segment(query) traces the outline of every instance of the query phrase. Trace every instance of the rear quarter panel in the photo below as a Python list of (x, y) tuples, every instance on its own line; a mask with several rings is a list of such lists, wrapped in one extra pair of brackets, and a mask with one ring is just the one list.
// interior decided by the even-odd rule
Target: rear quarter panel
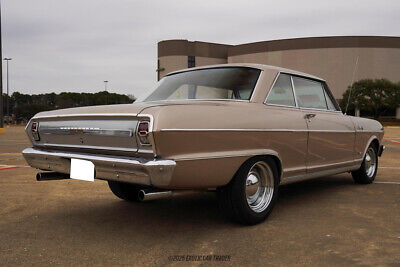
[(305, 164), (306, 144), (307, 132), (289, 131), (292, 130), (304, 129), (306, 123), (299, 112), (295, 114), (281, 108), (269, 107), (260, 103), (220, 101), (220, 103), (202, 104), (174, 105), (148, 108), (143, 112), (152, 114), (154, 118), (153, 134), (156, 146), (157, 157), (175, 160), (177, 163), (170, 188), (212, 188), (225, 185), (230, 181), (243, 162), (256, 155), (272, 155), (281, 160), (285, 175), (295, 175), (304, 170)]

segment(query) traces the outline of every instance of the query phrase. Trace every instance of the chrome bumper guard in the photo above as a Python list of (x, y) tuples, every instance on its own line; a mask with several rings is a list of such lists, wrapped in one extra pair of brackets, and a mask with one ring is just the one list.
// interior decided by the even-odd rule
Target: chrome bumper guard
[(103, 155), (66, 152), (51, 150), (46, 150), (34, 148), (25, 148), (22, 153), (28, 164), (33, 167), (38, 169), (70, 174), (70, 164), (71, 158), (86, 160), (93, 162), (95, 166), (95, 178), (97, 179), (118, 181), (137, 184), (148, 185), (158, 187), (169, 186), (173, 172), (176, 165), (175, 161), (171, 160), (162, 160), (128, 157), (121, 157), (109, 155)]

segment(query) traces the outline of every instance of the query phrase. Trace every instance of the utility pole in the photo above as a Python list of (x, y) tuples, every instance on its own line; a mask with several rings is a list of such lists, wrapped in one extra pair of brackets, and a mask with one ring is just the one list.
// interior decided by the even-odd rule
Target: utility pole
[(6, 75), (7, 83), (7, 93), (6, 104), (7, 116), (10, 116), (9, 107), (9, 61), (13, 59), (11, 58), (4, 58), (5, 62), (6, 60), (7, 76)]
[[(2, 79), (3, 81), (2, 70), (2, 60), (0, 60), (0, 125), (0, 129), (3, 128), (3, 95), (2, 97), (3, 91), (3, 86)], [(1, 0), (0, 1), (0, 59), (2, 58), (2, 41), (1, 24)]]

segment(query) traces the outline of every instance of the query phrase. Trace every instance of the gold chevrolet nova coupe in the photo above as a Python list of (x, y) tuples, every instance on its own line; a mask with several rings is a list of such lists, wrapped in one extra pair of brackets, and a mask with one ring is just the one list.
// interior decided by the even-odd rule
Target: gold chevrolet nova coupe
[(45, 171), (38, 173), (37, 180), (52, 180), (70, 178), (92, 181), (96, 179), (107, 180), (111, 191), (119, 198), (130, 201), (141, 201), (170, 196), (184, 190), (212, 190), (217, 192), (221, 208), (228, 217), (243, 224), (257, 224), (268, 216), (277, 200), (279, 185), (350, 171), (355, 182), (361, 184), (373, 183), (377, 172), (378, 159), (385, 147), (381, 145), (384, 132), (381, 124), (373, 120), (344, 115), (332, 95), (325, 81), (317, 77), (287, 69), (264, 65), (248, 64), (225, 64), (184, 70), (168, 74), (144, 100), (130, 104), (74, 108), (38, 113), (28, 123), (26, 130), (33, 146), (24, 150), (23, 155), (30, 166)]

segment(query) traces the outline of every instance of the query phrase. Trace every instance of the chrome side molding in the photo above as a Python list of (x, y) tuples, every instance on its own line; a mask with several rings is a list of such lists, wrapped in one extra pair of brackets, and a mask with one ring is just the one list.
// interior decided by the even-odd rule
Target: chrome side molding
[(337, 174), (356, 170), (360, 168), (360, 165), (353, 165), (351, 166), (338, 168), (327, 170), (316, 172), (311, 173), (307, 173), (303, 175), (292, 176), (290, 177), (286, 177), (282, 179), (280, 185), (288, 184), (307, 180), (317, 178), (323, 177), (325, 176)]

